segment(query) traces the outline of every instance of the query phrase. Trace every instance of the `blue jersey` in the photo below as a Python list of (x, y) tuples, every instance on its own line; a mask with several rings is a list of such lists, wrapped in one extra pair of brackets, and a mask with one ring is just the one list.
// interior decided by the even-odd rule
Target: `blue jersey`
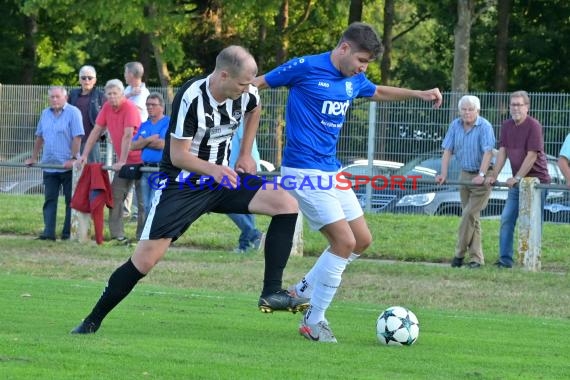
[(339, 135), (345, 120), (346, 113), (354, 98), (362, 97), (373, 97), (376, 87), (363, 73), (346, 78), (331, 62), (331, 51), (323, 54), (295, 58), (265, 74), (265, 80), (270, 87), (287, 86), (289, 90), (286, 112), (286, 144), (283, 155), (282, 165), (294, 168), (317, 169), (330, 172), (338, 170), (340, 164), (336, 157), (336, 148)]

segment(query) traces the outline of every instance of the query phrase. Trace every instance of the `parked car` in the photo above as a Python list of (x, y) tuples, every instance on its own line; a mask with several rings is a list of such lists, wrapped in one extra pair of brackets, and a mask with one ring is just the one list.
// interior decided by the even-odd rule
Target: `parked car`
[[(38, 194), (43, 193), (43, 176), (41, 168), (18, 167), (0, 166), (0, 193), (27, 194)], [(5, 161), (6, 163), (13, 164), (23, 164), (26, 159), (31, 157), (31, 151), (16, 155)]]
[[(449, 184), (437, 185), (434, 178), (441, 169), (441, 153), (433, 153), (428, 156), (422, 156), (407, 163), (394, 172), (388, 174), (395, 176), (401, 176), (406, 179), (403, 186), (392, 183), (384, 189), (372, 189), (371, 196), (371, 212), (379, 212), (410, 213), (434, 215), (461, 215), (462, 210), (458, 186)], [(500, 215), (507, 197), (507, 187), (494, 187), (490, 196), (488, 205), (482, 212), (482, 216), (493, 216)], [(553, 184), (564, 184), (564, 178), (558, 166), (556, 157), (548, 156), (548, 168)], [(359, 164), (349, 165), (342, 170), (353, 175), (367, 175), (368, 171), (367, 161)], [(453, 157), (451, 158), (447, 178), (457, 180), (461, 169), (458, 161)], [(504, 182), (512, 176), (510, 164), (508, 159), (498, 177), (498, 182)], [(365, 186), (360, 186), (355, 192), (363, 208), (366, 208), (367, 199)], [(564, 191), (549, 191), (547, 201), (547, 205), (565, 196)], [(412, 177), (422, 182), (413, 188)]]

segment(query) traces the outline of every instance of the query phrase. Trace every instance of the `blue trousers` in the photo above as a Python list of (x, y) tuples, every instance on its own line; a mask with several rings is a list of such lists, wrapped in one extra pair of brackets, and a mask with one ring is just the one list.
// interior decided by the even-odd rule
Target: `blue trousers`
[(56, 235), (55, 233), (57, 217), (57, 208), (60, 189), (62, 187), (65, 201), (65, 217), (61, 237), (65, 239), (70, 237), (71, 213), (70, 203), (72, 194), (72, 170), (63, 172), (43, 172), (44, 192), (45, 195), (43, 209), (44, 229), (43, 236), (49, 238), (55, 239)]
[(238, 248), (243, 250), (247, 250), (253, 242), (261, 236), (261, 232), (255, 228), (255, 216), (252, 214), (227, 214), (228, 216), (237, 226), (240, 229), (241, 233), (239, 237), (239, 244)]
[[(519, 186), (508, 189), (508, 196), (503, 210), (501, 216), (500, 228), (499, 245), (500, 254), (499, 255), (499, 262), (510, 267), (513, 266), (513, 261), (514, 251), (513, 247), (515, 226), (519, 215)], [(546, 190), (541, 190), (541, 222), (543, 221), (542, 212), (546, 198), (547, 192)]]

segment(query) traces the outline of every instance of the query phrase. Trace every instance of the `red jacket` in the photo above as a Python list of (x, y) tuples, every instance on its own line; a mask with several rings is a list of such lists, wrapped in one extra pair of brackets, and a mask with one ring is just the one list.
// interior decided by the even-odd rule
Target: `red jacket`
[(96, 240), (97, 244), (102, 244), (103, 240), (104, 216), (104, 207), (113, 208), (112, 192), (108, 172), (102, 168), (103, 164), (99, 163), (92, 163), (84, 166), (82, 173), (77, 185), (71, 201), (71, 207), (76, 210), (85, 213), (90, 213), (94, 224)]

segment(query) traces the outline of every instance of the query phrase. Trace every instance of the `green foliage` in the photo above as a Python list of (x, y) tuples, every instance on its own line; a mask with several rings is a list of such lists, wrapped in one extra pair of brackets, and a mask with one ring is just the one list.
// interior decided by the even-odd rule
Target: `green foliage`
[[(33, 83), (75, 85), (77, 68), (84, 64), (94, 64), (101, 79), (122, 78), (122, 67), (126, 61), (146, 59), (146, 81), (149, 86), (159, 85), (158, 69), (151, 63), (158, 51), (169, 71), (174, 86), (180, 85), (191, 76), (211, 71), (218, 51), (229, 44), (241, 44), (249, 48), (258, 60), (261, 74), (275, 67), (277, 49), (285, 48), (287, 58), (326, 51), (334, 47), (347, 24), (349, 3), (332, 0), (311, 1), (303, 0), (289, 0), (287, 28), (279, 31), (277, 21), (283, 2), (279, 0), (234, 0), (205, 2), (196, 0), (134, 1), (109, 0), (101, 2), (82, 0), (30, 0), (23, 2), (11, 0), (6, 2), (4, 26), (0, 31), (0, 58), (3, 62), (0, 83), (21, 84), (24, 67), (33, 66)], [(570, 86), (567, 63), (570, 52), (565, 39), (570, 31), (570, 3), (559, 0), (549, 2), (512, 2), (508, 53), (509, 89), (523, 88), (533, 92), (564, 91)], [(456, 21), (457, 3), (453, 1), (408, 0), (397, 3), (395, 15), (391, 85), (415, 88), (426, 88), (437, 86), (444, 90), (450, 88), (453, 62), (453, 33)], [(496, 5), (489, 1), (473, 1), (476, 18), (472, 26), (470, 64), (470, 87), (476, 91), (493, 91), (495, 68)], [(382, 34), (384, 1), (364, 1), (363, 21), (371, 23)], [(380, 81), (380, 66), (376, 63), (369, 67), (368, 75), (375, 83)], [(36, 60), (22, 56), (25, 45), (35, 47)]]

